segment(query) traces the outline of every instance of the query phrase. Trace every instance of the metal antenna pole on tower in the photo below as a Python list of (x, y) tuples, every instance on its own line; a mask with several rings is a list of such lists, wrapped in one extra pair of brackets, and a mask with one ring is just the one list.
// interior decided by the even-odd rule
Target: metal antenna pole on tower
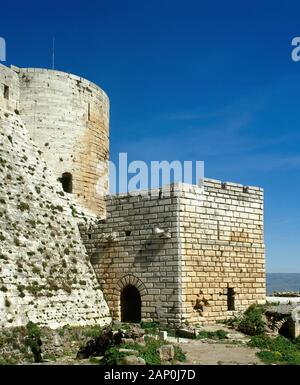
[(53, 38), (53, 45), (52, 60), (52, 68), (54, 71), (55, 65), (55, 38)]

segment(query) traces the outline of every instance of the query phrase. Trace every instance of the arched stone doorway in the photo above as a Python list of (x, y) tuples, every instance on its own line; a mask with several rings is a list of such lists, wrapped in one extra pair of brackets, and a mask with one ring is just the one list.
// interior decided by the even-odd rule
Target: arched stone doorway
[(134, 285), (128, 284), (122, 289), (121, 294), (120, 302), (121, 306), (121, 322), (132, 322), (139, 323), (141, 320), (141, 296), (138, 289)]

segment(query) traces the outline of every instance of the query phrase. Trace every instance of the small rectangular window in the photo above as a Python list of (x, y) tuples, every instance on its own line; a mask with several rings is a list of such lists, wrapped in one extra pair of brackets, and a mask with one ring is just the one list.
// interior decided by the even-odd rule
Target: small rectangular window
[(72, 193), (73, 186), (72, 181), (72, 174), (71, 174), (67, 172), (63, 173), (61, 178), (58, 178), (58, 179), (62, 184), (63, 191), (67, 193)]
[(88, 121), (91, 121), (91, 110), (90, 103), (88, 103)]
[(228, 311), (234, 311), (235, 309), (235, 293), (234, 288), (227, 288), (227, 305)]
[(4, 85), (4, 98), (8, 100), (9, 98), (9, 87), (6, 85)]

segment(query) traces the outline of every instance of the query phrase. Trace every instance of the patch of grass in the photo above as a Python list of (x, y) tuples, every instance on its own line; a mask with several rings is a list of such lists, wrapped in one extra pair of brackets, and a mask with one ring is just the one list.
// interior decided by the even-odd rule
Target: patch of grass
[(145, 360), (146, 364), (151, 365), (160, 365), (161, 363), (160, 357), (157, 351), (157, 349), (161, 346), (166, 344), (165, 341), (155, 340), (153, 339), (149, 339), (146, 343), (145, 347), (141, 347), (140, 349), (141, 357)]
[(56, 359), (55, 355), (51, 354), (47, 354), (47, 353), (43, 355), (43, 358), (49, 361), (51, 361), (55, 362), (56, 360)]
[(102, 328), (98, 325), (94, 326), (92, 326), (87, 328), (83, 330), (83, 335), (87, 337), (94, 338), (99, 337), (102, 333)]
[(263, 362), (267, 364), (290, 365), (300, 365), (300, 340), (299, 336), (296, 340), (292, 341), (282, 336), (274, 338), (264, 335), (252, 337), (248, 344), (249, 346), (259, 348), (261, 351), (257, 355)]
[(207, 338), (205, 339), (222, 340), (227, 339), (227, 332), (224, 332), (226, 331), (219, 329), (221, 330), (213, 331), (200, 331), (197, 335), (197, 339), (202, 339)]
[(126, 356), (126, 353), (119, 352), (119, 348), (117, 347), (112, 347), (105, 351), (105, 353), (103, 359), (100, 363), (104, 365), (119, 365), (122, 363), (122, 359)]
[(58, 333), (60, 337), (63, 337), (64, 336), (66, 331), (71, 328), (70, 327), (69, 325), (64, 325), (64, 326), (58, 329), (57, 330)]
[(174, 364), (177, 361), (181, 362), (185, 362), (186, 360), (186, 356), (184, 352), (182, 350), (178, 345), (174, 345), (174, 349), (175, 353), (174, 360), (175, 361)]
[(141, 322), (141, 328), (145, 330), (146, 333), (151, 334), (158, 334), (159, 330), (159, 323), (157, 322)]

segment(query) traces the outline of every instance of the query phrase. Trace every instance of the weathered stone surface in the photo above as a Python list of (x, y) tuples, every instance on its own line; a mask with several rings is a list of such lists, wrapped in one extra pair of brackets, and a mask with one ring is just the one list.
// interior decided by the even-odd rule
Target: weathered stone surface
[(196, 331), (193, 329), (181, 328), (176, 330), (176, 336), (184, 338), (188, 338), (192, 339), (196, 338)]
[[(142, 303), (141, 316), (143, 320), (167, 323), (176, 327), (185, 323), (194, 324), (201, 324), (231, 317), (237, 312), (245, 311), (252, 303), (265, 303), (265, 255), (263, 237), (263, 190), (255, 187), (244, 188), (242, 185), (230, 183), (224, 184), (219, 181), (204, 179), (204, 190), (196, 186), (184, 184), (176, 184), (162, 190), (143, 193), (121, 194), (117, 196), (108, 196), (106, 200), (107, 208), (107, 217), (106, 222), (93, 227), (94, 238), (104, 239), (107, 234), (113, 232), (118, 234), (116, 241), (111, 243), (103, 242), (97, 245), (97, 253), (92, 252), (96, 249), (96, 241), (87, 239), (87, 231), (84, 226), (80, 228), (85, 244), (114, 317), (120, 319), (120, 298), (122, 290), (128, 285), (136, 286), (140, 294)], [(154, 232), (157, 228), (169, 232), (172, 238), (161, 238)]]
[(166, 340), (168, 335), (167, 331), (160, 331), (159, 334), (159, 338), (163, 340)]
[(128, 355), (130, 356), (125, 356), (122, 360), (122, 364), (125, 365), (146, 365), (146, 364), (145, 360), (140, 357), (136, 357), (135, 355)]
[(171, 361), (174, 357), (175, 354), (174, 347), (173, 345), (164, 345), (157, 349), (157, 351), (160, 357), (161, 361), (162, 362), (166, 362)]
[(139, 352), (135, 350), (131, 349), (120, 348), (119, 351), (121, 353), (125, 353), (125, 354), (138, 356)]
[(38, 147), (43, 153), (43, 157), (56, 178), (61, 178), (65, 172), (72, 174), (72, 191), (78, 203), (95, 214), (101, 216), (105, 215), (104, 196), (108, 190), (108, 166), (107, 162), (109, 151), (109, 100), (104, 91), (89, 81), (80, 77), (62, 72), (43, 69), (20, 68), (18, 72), (20, 88), (20, 115), (30, 135)]
[(8, 101), (0, 94), (0, 172), (1, 176), (0, 189), (0, 325), (6, 327), (25, 325), (29, 320), (55, 328), (66, 324), (73, 325), (107, 324), (111, 320), (108, 308), (87, 255), (78, 230), (78, 219), (74, 215), (74, 210), (79, 212), (83, 211), (70, 194), (63, 193), (61, 185), (48, 167), (42, 155), (31, 139), (19, 112), (19, 103), (20, 91), (18, 74), (6, 67), (0, 65), (0, 85), (7, 84), (10, 90)]
[(125, 344), (134, 344), (135, 343), (134, 339), (130, 338), (122, 338), (121, 342)]
[(294, 338), (298, 338), (300, 335), (300, 306), (297, 306), (292, 312), (292, 322), (293, 320), (292, 333)]
[(145, 330), (141, 328), (141, 326), (137, 324), (132, 324), (128, 330), (124, 330), (123, 332), (125, 336), (125, 338), (139, 339), (144, 337), (145, 333)]

